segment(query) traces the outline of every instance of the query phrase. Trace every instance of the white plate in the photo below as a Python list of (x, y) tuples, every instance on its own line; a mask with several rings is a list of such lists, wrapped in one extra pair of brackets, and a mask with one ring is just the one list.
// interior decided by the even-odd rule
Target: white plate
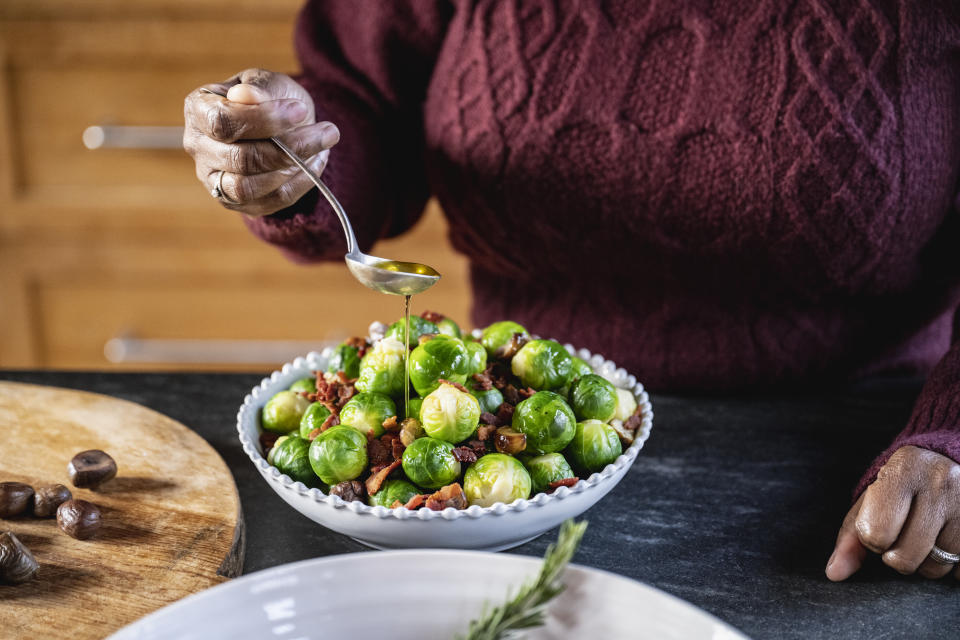
[(408, 548), (453, 548), (495, 551), (519, 545), (584, 512), (610, 491), (624, 476), (650, 434), (653, 412), (648, 395), (636, 378), (609, 361), (584, 349), (577, 351), (570, 345), (565, 345), (568, 351), (579, 356), (616, 386), (632, 390), (643, 410), (642, 424), (631, 446), (611, 464), (570, 488), (562, 487), (550, 494), (540, 494), (508, 504), (498, 503), (490, 507), (471, 506), (463, 511), (450, 508), (440, 511), (421, 509), (413, 511), (402, 508), (373, 507), (357, 501), (347, 502), (295, 481), (265, 461), (259, 447), (259, 412), (268, 399), (295, 381), (325, 368), (332, 349), (311, 353), (288, 364), (265, 379), (246, 396), (237, 416), (237, 428), (243, 449), (268, 484), (282, 499), (308, 518), (370, 546), (383, 549)]
[[(393, 640), (453, 639), (454, 634), (464, 632), (469, 621), (479, 616), (485, 602), (497, 604), (540, 569), (541, 559), (504, 554), (441, 550), (421, 550), (346, 554), (294, 563), (251, 574), (189, 597), (149, 615), (111, 636), (109, 640), (189, 640), (282, 638), (286, 640), (365, 639), (389, 638)], [(563, 576), (568, 589), (550, 604), (547, 625), (528, 634), (530, 640), (590, 638), (609, 640), (622, 639), (746, 640), (746, 636), (693, 605), (650, 586), (614, 574), (574, 565)]]

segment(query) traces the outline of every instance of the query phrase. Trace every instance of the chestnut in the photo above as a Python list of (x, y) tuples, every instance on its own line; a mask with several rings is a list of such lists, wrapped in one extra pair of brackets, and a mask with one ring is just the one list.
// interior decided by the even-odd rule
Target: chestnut
[(63, 531), (72, 537), (82, 540), (90, 538), (96, 534), (101, 525), (101, 514), (99, 508), (93, 503), (80, 499), (71, 499), (62, 503), (57, 510), (57, 518), (58, 524)]
[(68, 474), (74, 486), (80, 488), (94, 488), (116, 476), (117, 470), (117, 464), (110, 455), (100, 450), (88, 450), (76, 454), (68, 465)]
[(48, 485), (37, 488), (33, 497), (33, 516), (41, 518), (55, 517), (59, 505), (73, 497), (68, 488), (61, 484), (56, 484), (52, 485)]
[(15, 584), (23, 583), (31, 579), (37, 572), (39, 565), (29, 549), (20, 542), (16, 535), (8, 531), (0, 533), (0, 582)]
[(31, 486), (24, 483), (16, 482), (2, 482), (0, 485), (0, 518), (5, 518), (18, 515), (24, 512), (30, 504), (34, 494), (34, 490)]

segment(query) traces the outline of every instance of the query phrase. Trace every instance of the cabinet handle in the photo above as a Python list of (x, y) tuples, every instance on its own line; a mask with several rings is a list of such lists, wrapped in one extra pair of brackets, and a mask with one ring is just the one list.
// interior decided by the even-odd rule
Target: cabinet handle
[(181, 149), (184, 127), (166, 126), (118, 126), (99, 125), (87, 127), (82, 134), (83, 145), (90, 150), (105, 148), (144, 149)]
[(107, 360), (114, 363), (139, 363), (156, 364), (160, 363), (207, 364), (276, 364), (292, 360), (311, 351), (319, 351), (328, 346), (333, 346), (337, 342), (311, 341), (183, 339), (147, 339), (121, 336), (112, 338), (104, 344), (104, 354)]

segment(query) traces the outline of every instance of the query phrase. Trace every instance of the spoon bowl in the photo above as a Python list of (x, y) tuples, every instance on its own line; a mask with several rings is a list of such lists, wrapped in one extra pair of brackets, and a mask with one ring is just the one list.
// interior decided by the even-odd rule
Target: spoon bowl
[[(355, 235), (346, 212), (327, 185), (307, 166), (303, 160), (284, 143), (274, 136), (269, 139), (294, 162), (313, 182), (337, 214), (345, 233), (348, 251), (344, 258), (350, 272), (360, 282), (369, 288), (382, 293), (409, 296), (421, 293), (435, 284), (442, 277), (435, 269), (423, 264), (390, 260), (366, 254), (359, 250)], [(225, 98), (226, 93), (203, 86), (202, 91)]]

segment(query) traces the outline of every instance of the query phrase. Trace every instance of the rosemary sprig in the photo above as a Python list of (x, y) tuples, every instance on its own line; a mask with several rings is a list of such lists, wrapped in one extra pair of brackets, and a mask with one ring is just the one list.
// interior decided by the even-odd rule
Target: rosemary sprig
[(540, 572), (535, 580), (525, 583), (514, 598), (508, 593), (506, 603), (489, 610), (486, 605), (480, 618), (472, 621), (466, 636), (457, 636), (457, 640), (509, 640), (520, 637), (521, 630), (542, 626), (545, 621), (546, 604), (564, 590), (566, 586), (558, 579), (576, 551), (587, 527), (587, 521), (575, 522), (568, 520), (561, 525), (556, 543), (550, 545), (546, 551)]

